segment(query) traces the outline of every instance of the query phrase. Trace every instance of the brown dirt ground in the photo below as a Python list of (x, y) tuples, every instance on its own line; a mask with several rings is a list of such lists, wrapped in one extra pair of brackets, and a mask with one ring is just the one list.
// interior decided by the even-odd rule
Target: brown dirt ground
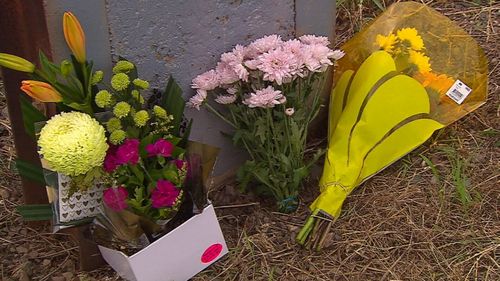
[[(499, 38), (500, 3), (493, 1), (424, 1), (454, 20), (478, 40), (489, 58), (490, 74), (488, 102), (475, 112), (443, 130), (424, 145), (359, 187), (345, 203), (343, 215), (336, 222), (330, 234), (329, 245), (321, 253), (313, 252), (300, 248), (293, 240), (308, 214), (307, 206), (317, 194), (314, 178), (303, 193), (302, 203), (295, 214), (286, 215), (275, 212), (273, 205), (239, 193), (230, 184), (213, 191), (212, 196), (217, 208), (217, 213), (230, 250), (228, 255), (194, 278), (194, 280), (500, 280), (500, 183), (500, 157)], [(26, 226), (13, 209), (22, 202), (19, 178), (11, 166), (15, 156), (9, 123), (5, 113), (5, 93), (0, 93), (0, 155), (0, 277), (4, 280), (120, 280), (109, 267), (91, 272), (77, 271), (77, 246), (64, 235), (51, 235), (49, 228), (33, 229)], [(360, 6), (349, 2), (338, 9), (338, 23), (339, 45), (380, 11), (375, 7)], [(443, 151), (445, 147), (453, 149), (453, 158), (466, 162), (465, 181), (474, 201), (465, 209), (458, 199), (452, 174), (452, 162)], [(423, 159), (421, 154), (431, 160), (435, 167), (434, 171)]]

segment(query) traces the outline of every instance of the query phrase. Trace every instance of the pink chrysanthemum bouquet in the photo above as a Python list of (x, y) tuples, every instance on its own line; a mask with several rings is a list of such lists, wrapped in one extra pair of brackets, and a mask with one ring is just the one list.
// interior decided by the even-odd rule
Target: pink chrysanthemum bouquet
[[(284, 41), (277, 35), (270, 35), (256, 40), (247, 46), (236, 45), (232, 51), (223, 54), (215, 69), (207, 71), (193, 79), (192, 86), (197, 92), (187, 104), (198, 109), (203, 105), (234, 128), (233, 140), (235, 144), (244, 147), (250, 155), (250, 159), (241, 168), (238, 174), (239, 183), (245, 188), (250, 182), (254, 182), (255, 190), (273, 196), (277, 200), (279, 211), (290, 212), (296, 210), (298, 192), (302, 182), (308, 176), (310, 166), (319, 158), (320, 152), (307, 161), (304, 157), (308, 127), (319, 111), (320, 105), (320, 94), (325, 77), (326, 70), (345, 54), (339, 50), (334, 51), (328, 47), (330, 43), (327, 38), (310, 35), (304, 35), (297, 39)], [(208, 94), (214, 94), (214, 101), (227, 107), (228, 111), (221, 111), (211, 106), (207, 99)]]

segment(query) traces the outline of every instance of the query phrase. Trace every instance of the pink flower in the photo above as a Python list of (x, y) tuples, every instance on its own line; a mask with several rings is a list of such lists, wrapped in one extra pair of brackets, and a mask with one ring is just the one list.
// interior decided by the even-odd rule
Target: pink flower
[(119, 165), (118, 160), (116, 157), (115, 152), (116, 154), (117, 147), (113, 145), (110, 145), (109, 149), (107, 150), (103, 165), (104, 170), (108, 173), (110, 173), (114, 171)]
[(139, 140), (137, 139), (127, 139), (123, 144), (119, 146), (116, 152), (116, 163), (119, 165), (126, 164), (130, 164), (134, 165), (138, 163), (139, 159)]
[(145, 149), (148, 153), (149, 156), (157, 156), (169, 157), (171, 156), (174, 149), (174, 145), (170, 142), (166, 140), (162, 139), (158, 139), (154, 144), (148, 144), (145, 148)]
[(180, 193), (180, 191), (169, 181), (160, 179), (162, 180), (158, 180), (156, 188), (153, 190), (151, 195), (152, 205), (155, 208), (170, 207), (174, 205), (176, 200)]
[(110, 208), (115, 211), (120, 211), (128, 207), (126, 200), (128, 196), (128, 191), (122, 186), (115, 188), (111, 187), (103, 191), (103, 200), (106, 205)]
[(240, 78), (238, 74), (235, 70), (234, 67), (228, 64), (223, 62), (219, 62), (216, 67), (216, 71), (220, 81), (221, 85), (226, 85), (231, 84), (238, 81)]
[(330, 45), (329, 39), (327, 37), (311, 35), (304, 35), (300, 37), (299, 38), (299, 39), (302, 43), (310, 45), (314, 45), (318, 44), (321, 45), (326, 46)]
[(222, 104), (230, 104), (235, 102), (237, 98), (237, 96), (235, 95), (218, 95), (215, 100), (217, 103)]
[(183, 169), (187, 163), (187, 162), (181, 159), (176, 159), (172, 161), (178, 169)]
[[(246, 48), (240, 45), (236, 45), (231, 52), (228, 52), (221, 55), (221, 63), (230, 67), (236, 74), (240, 80), (247, 82), (249, 73), (247, 69), (243, 66), (243, 62), (246, 52)], [(224, 76), (222, 80), (227, 80)], [(231, 78), (233, 78), (232, 76), (231, 74)], [(225, 83), (228, 84), (230, 83)]]
[(328, 47), (321, 45), (317, 44), (315, 45), (307, 45), (304, 52), (305, 58), (305, 64), (307, 68), (311, 71), (316, 72), (322, 72), (326, 71), (327, 67), (333, 64), (330, 58), (334, 57), (334, 52)]
[(259, 55), (274, 49), (278, 48), (283, 42), (280, 36), (278, 35), (270, 35), (256, 40), (250, 44), (247, 48), (247, 57), (251, 58), (255, 58)]
[(235, 87), (230, 87), (232, 88), (229, 88), (226, 90), (228, 94), (233, 95), (235, 95), (238, 91), (239, 90)]
[(244, 100), (243, 103), (249, 106), (247, 107), (253, 108), (257, 107), (264, 108), (271, 108), (278, 104), (282, 104), (286, 102), (286, 97), (281, 94), (281, 91), (275, 90), (271, 85), (266, 88), (261, 90), (256, 91), (255, 93), (251, 93), (249, 97)]
[(208, 71), (195, 77), (192, 81), (191, 87), (195, 89), (199, 89), (207, 91), (212, 90), (218, 87), (219, 85), (219, 77), (216, 72), (215, 70), (210, 70)]
[(207, 94), (206, 90), (198, 89), (196, 94), (190, 98), (190, 99), (186, 104), (188, 107), (195, 108), (198, 110), (200, 110), (200, 106), (202, 105), (205, 100), (207, 96)]
[(259, 57), (259, 62), (258, 69), (264, 72), (263, 79), (267, 81), (276, 82), (279, 86), (284, 82), (289, 81), (296, 72), (297, 70), (297, 61), (294, 55), (281, 49), (276, 49), (264, 54)]
[(285, 109), (285, 113), (288, 117), (289, 116), (293, 115), (295, 111), (294, 112), (294, 108), (287, 108)]

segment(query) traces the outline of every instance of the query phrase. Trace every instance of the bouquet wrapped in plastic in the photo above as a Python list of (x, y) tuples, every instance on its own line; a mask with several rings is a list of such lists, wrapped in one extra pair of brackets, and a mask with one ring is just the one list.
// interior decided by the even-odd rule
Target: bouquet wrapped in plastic
[(320, 187), (321, 193), (310, 207), (313, 212), (296, 238), (298, 242), (311, 248), (320, 249), (333, 221), (339, 217), (344, 199), (361, 183), (425, 142), (435, 131), (446, 126), (474, 110), (486, 101), (487, 89), (487, 62), (482, 50), (467, 33), (444, 16), (424, 5), (412, 2), (396, 3), (350, 40), (341, 48), (347, 55), (338, 62), (339, 66), (334, 78), (335, 84), (330, 101), (328, 133), (328, 147)]

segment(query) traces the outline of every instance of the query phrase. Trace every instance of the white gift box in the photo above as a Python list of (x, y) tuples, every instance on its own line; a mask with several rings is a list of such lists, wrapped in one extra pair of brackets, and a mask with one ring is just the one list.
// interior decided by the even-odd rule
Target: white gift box
[(195, 275), (228, 253), (228, 249), (215, 213), (213, 205), (211, 204), (204, 208), (203, 212), (192, 217), (181, 225), (140, 251), (130, 256), (119, 251), (100, 246), (99, 248), (103, 257), (112, 268), (124, 279), (138, 281), (170, 281), (187, 280)]

